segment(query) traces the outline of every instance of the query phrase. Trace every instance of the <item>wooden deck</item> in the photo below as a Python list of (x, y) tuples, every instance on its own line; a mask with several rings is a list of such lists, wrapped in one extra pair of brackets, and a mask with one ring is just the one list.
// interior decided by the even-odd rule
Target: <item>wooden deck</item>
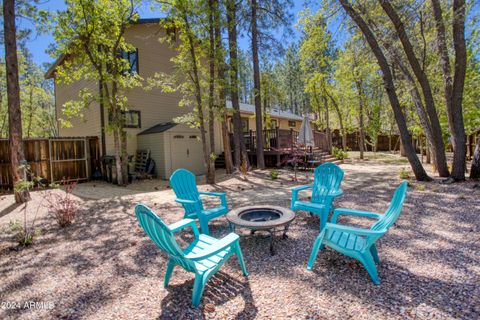
[[(284, 161), (293, 155), (299, 152), (311, 152), (318, 153), (323, 152), (330, 153), (331, 151), (328, 145), (327, 135), (325, 133), (314, 131), (314, 138), (315, 148), (307, 148), (297, 145), (298, 133), (299, 132), (292, 129), (278, 129), (271, 129), (263, 130), (264, 144), (264, 150), (265, 162), (267, 166), (279, 166)], [(251, 130), (243, 134), (250, 162), (252, 163), (256, 163), (256, 150), (257, 146), (256, 139), (256, 131)]]

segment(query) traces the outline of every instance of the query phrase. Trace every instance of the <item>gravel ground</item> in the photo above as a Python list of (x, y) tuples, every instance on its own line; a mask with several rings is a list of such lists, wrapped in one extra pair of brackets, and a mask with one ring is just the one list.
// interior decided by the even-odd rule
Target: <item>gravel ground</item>
[[(364, 269), (355, 261), (331, 250), (320, 253), (312, 271), (306, 271), (306, 265), (314, 239), (318, 234), (318, 220), (303, 212), (299, 213), (290, 228), (288, 239), (277, 241), (277, 254), (270, 257), (267, 238), (257, 237), (241, 239), (241, 246), (250, 276), (243, 278), (235, 256), (209, 281), (199, 309), (190, 306), (193, 276), (179, 268), (175, 269), (168, 289), (162, 288), (167, 258), (144, 234), (136, 222), (133, 212), (134, 205), (139, 202), (149, 205), (168, 223), (182, 219), (182, 209), (174, 203), (172, 190), (121, 194), (122, 188), (84, 184), (77, 191), (82, 210), (74, 224), (61, 230), (42, 207), (37, 214), (37, 225), (41, 231), (34, 246), (16, 250), (11, 234), (6, 231), (9, 222), (22, 217), (21, 208), (13, 206), (11, 196), (0, 196), (0, 249), (0, 319), (202, 319), (280, 319), (284, 318), (299, 319), (405, 319), (478, 319), (480, 315), (480, 189), (474, 189), (472, 182), (444, 186), (437, 181), (429, 183), (412, 182), (403, 212), (395, 226), (378, 243), (381, 262), (378, 268), (382, 284), (378, 286), (373, 285)], [(345, 193), (335, 206), (372, 210), (383, 212), (399, 180), (398, 173), (404, 164), (371, 161), (355, 161), (341, 165), (346, 172), (343, 185)], [(250, 173), (247, 181), (234, 177), (224, 180), (215, 187), (201, 186), (201, 190), (224, 190), (232, 207), (256, 203), (268, 203), (288, 206), (291, 195), (290, 189), (311, 179), (311, 173), (300, 173), (299, 182), (293, 182), (291, 172), (281, 171), (279, 180), (271, 181), (267, 171)], [(229, 233), (225, 217), (213, 221), (211, 230), (216, 237)], [(30, 218), (41, 202), (42, 192), (35, 192), (29, 208)], [(96, 187), (115, 197), (93, 200), (87, 195), (97, 194)], [(183, 233), (178, 240), (183, 244), (192, 239), (190, 233)], [(342, 222), (366, 224), (371, 221), (346, 220)], [(46, 303), (38, 306), (24, 305), (29, 301)]]

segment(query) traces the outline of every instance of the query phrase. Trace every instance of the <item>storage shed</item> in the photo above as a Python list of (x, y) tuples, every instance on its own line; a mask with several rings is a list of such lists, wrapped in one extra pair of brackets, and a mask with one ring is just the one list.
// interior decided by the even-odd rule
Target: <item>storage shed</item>
[(137, 135), (137, 149), (150, 150), (150, 156), (155, 162), (156, 166), (155, 170), (158, 177), (164, 179), (168, 179), (173, 172), (179, 168), (185, 168), (197, 175), (204, 174), (205, 170), (203, 159), (202, 143), (201, 143), (199, 130), (190, 128), (186, 125), (169, 122), (160, 123), (142, 132)]

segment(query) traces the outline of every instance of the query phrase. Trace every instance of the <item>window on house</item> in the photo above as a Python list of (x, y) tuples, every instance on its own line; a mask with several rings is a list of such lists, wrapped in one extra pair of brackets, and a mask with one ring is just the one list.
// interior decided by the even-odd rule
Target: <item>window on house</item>
[(141, 116), (140, 111), (130, 110), (128, 111), (122, 111), (122, 114), (124, 118), (124, 128), (141, 128)]
[(278, 127), (278, 123), (276, 119), (272, 119), (270, 122), (270, 125), (271, 129), (276, 129)]
[(241, 119), (243, 132), (248, 132), (249, 130), (249, 120), (248, 118), (244, 118), (242, 117)]
[(133, 75), (135, 73), (139, 73), (138, 53), (138, 49), (134, 49), (133, 51), (127, 52), (122, 50), (120, 54), (122, 58), (128, 61), (129, 65), (129, 69), (127, 72)]
[(296, 126), (296, 121), (288, 121), (288, 124), (290, 128), (295, 128)]

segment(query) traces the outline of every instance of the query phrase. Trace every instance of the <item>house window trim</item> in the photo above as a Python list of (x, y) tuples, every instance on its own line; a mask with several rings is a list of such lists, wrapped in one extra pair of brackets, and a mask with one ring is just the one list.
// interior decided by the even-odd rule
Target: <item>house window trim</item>
[[(138, 75), (140, 74), (139, 69), (139, 52), (138, 48), (134, 48), (136, 49), (129, 52), (122, 51), (121, 56), (122, 54), (122, 58), (127, 60), (130, 66), (130, 69), (125, 72), (133, 76), (136, 73)], [(135, 67), (135, 71), (132, 71), (132, 66), (130, 63), (130, 55), (133, 54), (134, 52), (136, 56)], [(124, 56), (125, 54), (126, 56), (126, 57)]]
[(296, 121), (294, 120), (288, 120), (288, 124), (289, 128), (296, 128)]
[(142, 127), (141, 124), (141, 111), (139, 110), (129, 110), (127, 111), (122, 111), (122, 116), (123, 116), (128, 113), (137, 113), (138, 115), (138, 125), (130, 125), (124, 124), (123, 127), (125, 128), (140, 129)]

